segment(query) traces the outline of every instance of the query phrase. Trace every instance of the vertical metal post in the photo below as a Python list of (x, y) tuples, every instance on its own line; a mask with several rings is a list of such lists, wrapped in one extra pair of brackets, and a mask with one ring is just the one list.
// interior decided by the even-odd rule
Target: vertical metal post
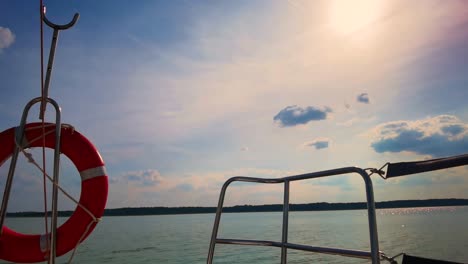
[[(11, 160), (8, 175), (5, 186), (2, 202), (0, 212), (0, 235), (2, 234), (4, 221), (6, 214), (12, 183), (14, 174), (19, 153), (19, 148), (15, 145), (14, 151)], [(19, 133), (15, 133), (15, 140), (20, 144), (22, 144), (23, 140), (23, 129), (19, 129)]]
[(282, 234), (282, 239), (281, 260), (281, 264), (286, 264), (287, 262), (287, 248), (284, 244), (288, 242), (288, 229), (289, 209), (289, 201), (290, 181), (285, 179), (284, 184), (284, 194), (283, 209), (283, 213)]
[(61, 125), (60, 114), (56, 119), (55, 143), (54, 154), (54, 159), (53, 182), (52, 205), (51, 235), (51, 244), (50, 257), (49, 259), (50, 263), (54, 264), (56, 256), (57, 232), (58, 205), (58, 184), (59, 180), (60, 158), (60, 153), (61, 131)]
[(216, 241), (220, 222), (222, 210), (223, 205), (226, 191), (227, 188), (232, 181), (231, 179), (227, 181), (226, 181), (222, 187), (220, 194), (214, 223), (213, 227), (212, 236), (210, 242), (209, 250), (207, 260), (207, 264), (211, 264), (213, 260)]
[(371, 179), (367, 172), (359, 168), (358, 173), (363, 177), (365, 184), (366, 192), (366, 196), (368, 212), (369, 234), (370, 238), (371, 256), (373, 264), (380, 264), (380, 255), (379, 248), (378, 235), (376, 217), (375, 202), (374, 198), (373, 187)]
[[(57, 45), (59, 30), (58, 28), (54, 28), (50, 51), (47, 68), (46, 76), (44, 85), (44, 89), (43, 98), (48, 98), (48, 93), (53, 65), (56, 47)], [(46, 107), (47, 104), (45, 102), (41, 102), (40, 110), (40, 114), (39, 118), (42, 120), (44, 118)]]
[(0, 213), (0, 235), (2, 231), (8, 205), (14, 173), (16, 168), (17, 160), (19, 155), (20, 149), (18, 145), (19, 143), (23, 147), (28, 147), (24, 145), (24, 132), (28, 114), (31, 107), (36, 103), (40, 101), (40, 98), (35, 98), (28, 103), (25, 107), (23, 111), (22, 117), (20, 122), (20, 126), (16, 128), (14, 139), (15, 141), (13, 153), (10, 164), (9, 171), (4, 191)]

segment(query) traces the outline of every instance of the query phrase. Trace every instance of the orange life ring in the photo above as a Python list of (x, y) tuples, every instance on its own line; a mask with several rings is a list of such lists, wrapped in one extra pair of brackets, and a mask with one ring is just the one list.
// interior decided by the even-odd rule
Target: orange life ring
[[(108, 178), (106, 174), (103, 160), (94, 145), (83, 135), (69, 127), (61, 126), (61, 153), (65, 154), (74, 164), (80, 173), (82, 180), (79, 203), (89, 210), (97, 219), (103, 215), (107, 199), (108, 189)], [(9, 261), (27, 263), (45, 261), (48, 257), (46, 235), (31, 234), (21, 234), (10, 229), (4, 225), (0, 239), (0, 258)], [(78, 205), (74, 212), (67, 221), (57, 228), (56, 255), (60, 256), (75, 248), (81, 238), (86, 238), (95, 227), (94, 219)], [(15, 128), (11, 128), (0, 133), (0, 165), (13, 154), (15, 144)], [(24, 147), (42, 147), (42, 123), (36, 123), (26, 124)], [(53, 149), (55, 145), (55, 124), (46, 124), (45, 146)], [(25, 145), (28, 140), (32, 140), (40, 138)]]

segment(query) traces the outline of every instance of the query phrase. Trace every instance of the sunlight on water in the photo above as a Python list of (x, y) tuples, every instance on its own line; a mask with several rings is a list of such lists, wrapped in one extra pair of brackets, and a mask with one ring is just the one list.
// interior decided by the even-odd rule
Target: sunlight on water
[(464, 207), (451, 206), (449, 207), (432, 207), (410, 208), (401, 208), (383, 209), (378, 211), (380, 215), (404, 215), (421, 214), (425, 214), (446, 213), (455, 213), (464, 210)]

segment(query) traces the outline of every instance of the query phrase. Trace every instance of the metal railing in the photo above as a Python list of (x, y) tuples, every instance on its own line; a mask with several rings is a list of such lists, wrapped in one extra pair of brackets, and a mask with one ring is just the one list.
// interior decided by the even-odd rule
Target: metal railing
[[(355, 167), (345, 167), (336, 169), (317, 172), (279, 178), (270, 178), (238, 177), (233, 177), (226, 181), (222, 187), (217, 208), (208, 254), (207, 264), (211, 264), (213, 261), (214, 253), (216, 244), (226, 244), (239, 245), (276, 247), (281, 248), (281, 263), (286, 264), (288, 249), (300, 250), (304, 251), (366, 259), (372, 260), (372, 264), (380, 264), (380, 259), (384, 259), (384, 255), (379, 250), (376, 216), (372, 182), (370, 176), (365, 170)], [(348, 174), (353, 173), (361, 175), (365, 184), (367, 204), (369, 232), (370, 240), (370, 251), (365, 251), (326, 247), (321, 247), (289, 243), (288, 238), (289, 200), (290, 182), (331, 176)], [(283, 209), (282, 232), (282, 238), (280, 242), (274, 241), (232, 239), (218, 238), (218, 232), (225, 195), (227, 189), (230, 184), (236, 182), (250, 182), (272, 184), (284, 183), (284, 196)]]

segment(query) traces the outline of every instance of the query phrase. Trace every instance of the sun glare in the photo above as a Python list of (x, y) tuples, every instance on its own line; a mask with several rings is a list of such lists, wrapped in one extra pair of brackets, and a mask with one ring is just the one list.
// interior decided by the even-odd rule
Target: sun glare
[(329, 22), (331, 27), (336, 33), (344, 35), (352, 34), (358, 31), (366, 29), (376, 21), (382, 14), (384, 4), (382, 0), (355, 0), (351, 1), (345, 0), (335, 0), (330, 3), (330, 13)]

